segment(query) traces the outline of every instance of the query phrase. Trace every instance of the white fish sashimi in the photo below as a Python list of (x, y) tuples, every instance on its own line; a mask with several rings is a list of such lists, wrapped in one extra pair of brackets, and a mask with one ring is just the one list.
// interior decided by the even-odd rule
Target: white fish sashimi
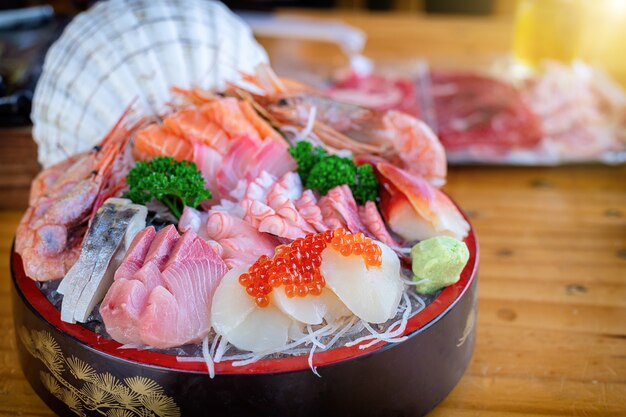
[(361, 255), (343, 256), (337, 251), (329, 247), (322, 252), (322, 261), (320, 269), (326, 281), (327, 285), (356, 316), (367, 322), (374, 323), (383, 323), (395, 316), (401, 299), (404, 288), (400, 275), (400, 260), (390, 247), (377, 241), (376, 244), (382, 249), (382, 263), (380, 267), (367, 267)]

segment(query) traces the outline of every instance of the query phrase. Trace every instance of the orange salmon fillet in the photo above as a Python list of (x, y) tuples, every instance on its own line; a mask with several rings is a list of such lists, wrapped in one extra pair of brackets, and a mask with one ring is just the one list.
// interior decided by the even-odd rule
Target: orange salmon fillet
[(215, 149), (221, 154), (225, 154), (229, 146), (229, 137), (220, 126), (213, 122), (204, 114), (196, 108), (192, 108), (179, 111), (165, 118), (164, 124), (171, 132), (180, 137), (186, 138), (190, 141), (195, 141), (203, 143)]
[(193, 156), (193, 147), (188, 141), (170, 133), (166, 127), (162, 125), (150, 125), (137, 133), (133, 147), (133, 156), (140, 161), (152, 158), (158, 156), (170, 156), (176, 160), (192, 160)]

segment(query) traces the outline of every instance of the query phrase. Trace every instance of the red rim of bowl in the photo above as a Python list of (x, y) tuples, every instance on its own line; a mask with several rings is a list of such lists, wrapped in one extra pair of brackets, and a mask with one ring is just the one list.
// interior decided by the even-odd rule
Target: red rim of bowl
[[(181, 362), (173, 355), (147, 350), (142, 350), (130, 348), (120, 349), (122, 345), (114, 340), (108, 339), (78, 324), (71, 324), (61, 321), (59, 312), (42, 293), (35, 282), (26, 276), (20, 255), (13, 251), (11, 265), (16, 284), (19, 290), (35, 312), (59, 331), (69, 335), (88, 347), (115, 358), (176, 371), (207, 373), (207, 365), (203, 362)], [(421, 311), (410, 318), (403, 336), (409, 337), (427, 328), (450, 310), (467, 290), (475, 278), (478, 264), (479, 251), (476, 236), (470, 223), (470, 230), (465, 240), (470, 253), (470, 258), (462, 273), (458, 282), (446, 288), (429, 304)], [(234, 367), (229, 360), (215, 364), (215, 374), (266, 374), (299, 371), (309, 369), (308, 355), (261, 360), (249, 365)], [(360, 346), (342, 347), (316, 352), (313, 358), (313, 365), (319, 367), (362, 357), (394, 345), (382, 341), (366, 349), (359, 349)], [(463, 212), (464, 217), (469, 221)]]

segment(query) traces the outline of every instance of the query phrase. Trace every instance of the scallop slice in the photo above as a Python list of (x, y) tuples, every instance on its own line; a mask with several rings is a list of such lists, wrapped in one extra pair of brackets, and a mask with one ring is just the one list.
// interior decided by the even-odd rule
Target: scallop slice
[(239, 349), (255, 352), (278, 348), (286, 344), (288, 340), (288, 334), (292, 320), (277, 308), (271, 305), (261, 308), (256, 305), (253, 298), (246, 293), (245, 289), (239, 282), (239, 276), (247, 271), (247, 267), (239, 267), (231, 270), (223, 277), (215, 293), (212, 304), (211, 311), (212, 326), (215, 331)]
[(273, 296), (272, 301), (281, 311), (296, 320), (308, 324), (321, 324), (324, 318), (329, 322), (333, 322), (343, 316), (350, 315), (350, 313), (336, 295), (331, 291), (327, 289), (323, 289), (320, 295), (316, 296), (312, 295), (308, 295), (304, 297), (295, 296), (290, 298), (285, 293), (284, 287), (278, 287), (273, 290), (272, 294)]
[(225, 274), (215, 292), (212, 303), (211, 312), (212, 328), (219, 334), (226, 336), (232, 331), (245, 321), (250, 314), (256, 307), (254, 299), (247, 294), (244, 288), (238, 281), (240, 275), (247, 271), (247, 267), (237, 267), (232, 269)]
[(246, 318), (242, 323), (226, 335), (227, 340), (239, 349), (255, 352), (261, 352), (273, 349), (279, 348), (287, 343), (289, 331), (291, 324), (291, 319), (274, 306), (270, 305), (262, 308), (255, 308)]
[(403, 285), (400, 275), (400, 262), (393, 250), (383, 243), (375, 241), (382, 251), (382, 263), (380, 267), (367, 267), (361, 255), (344, 256), (329, 246), (322, 253), (321, 271), (326, 281), (327, 285), (356, 316), (370, 323), (383, 323), (395, 316), (403, 291)]

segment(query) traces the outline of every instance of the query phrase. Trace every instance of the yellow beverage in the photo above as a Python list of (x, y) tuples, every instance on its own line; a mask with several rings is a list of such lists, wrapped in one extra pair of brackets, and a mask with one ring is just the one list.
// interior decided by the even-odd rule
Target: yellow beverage
[(542, 60), (548, 58), (567, 62), (575, 58), (577, 46), (577, 39), (581, 25), (580, 7), (579, 0), (519, 0), (517, 6), (513, 49), (515, 56), (523, 62), (531, 66), (535, 66)]
[(576, 59), (581, 60), (604, 69), (626, 86), (626, 0), (518, 0), (516, 12), (513, 47), (514, 56), (523, 63), (534, 68), (544, 59), (558, 60), (566, 63)]
[(600, 67), (605, 70), (626, 87), (626, 0), (588, 0), (583, 2), (582, 12), (585, 17), (583, 30), (578, 43), (576, 58)]

